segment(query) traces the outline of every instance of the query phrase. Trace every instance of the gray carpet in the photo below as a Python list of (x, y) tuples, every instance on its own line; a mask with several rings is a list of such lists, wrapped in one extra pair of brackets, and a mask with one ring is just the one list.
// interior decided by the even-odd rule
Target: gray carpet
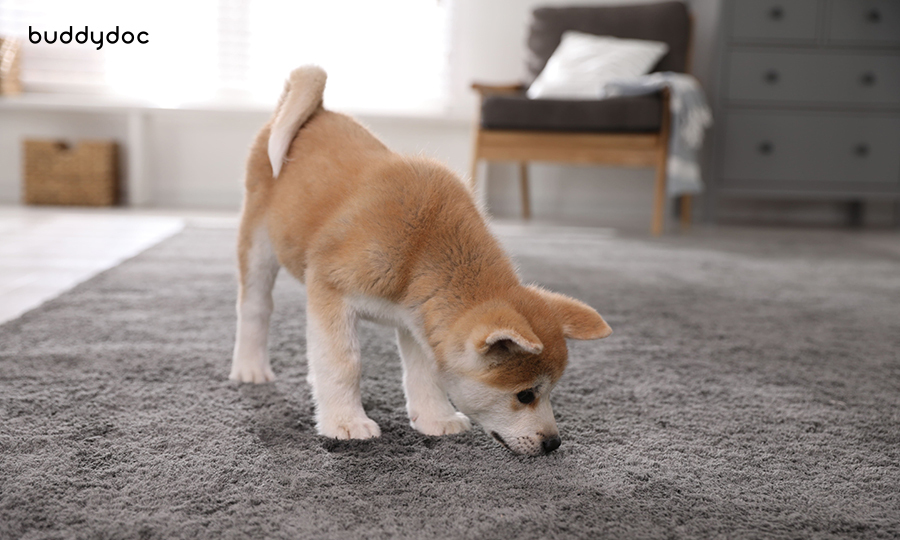
[(0, 538), (684, 538), (897, 538), (900, 534), (900, 255), (896, 236), (755, 233), (647, 240), (508, 231), (503, 240), (517, 257), (523, 276), (596, 305), (617, 332), (609, 340), (572, 344), (570, 366), (553, 395), (564, 445), (548, 458), (512, 456), (479, 430), (443, 439), (421, 436), (408, 427), (400, 383), (400, 366), (389, 329), (363, 326), (364, 405), (384, 434), (372, 442), (337, 442), (316, 436), (305, 372), (302, 288), (281, 275), (271, 349), (278, 382), (258, 387), (227, 382), (235, 318), (234, 231), (192, 228), (0, 328)]

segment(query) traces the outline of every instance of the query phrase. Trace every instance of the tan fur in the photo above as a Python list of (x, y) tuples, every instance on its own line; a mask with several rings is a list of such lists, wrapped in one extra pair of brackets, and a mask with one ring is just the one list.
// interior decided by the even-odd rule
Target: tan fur
[[(309, 305), (328, 333), (353, 314), (352, 298), (381, 299), (414, 315), (439, 372), (470, 379), (504, 391), (519, 392), (545, 379), (550, 388), (560, 377), (568, 360), (565, 338), (594, 339), (610, 334), (609, 327), (593, 309), (568, 297), (522, 285), (508, 256), (491, 234), (468, 189), (449, 169), (434, 161), (397, 155), (351, 118), (319, 107), (299, 130), (291, 144), (278, 179), (274, 178), (267, 151), (271, 123), (262, 129), (252, 147), (247, 168), (246, 191), (239, 237), (239, 263), (244, 291), (250, 263), (247, 259), (260, 226), (266, 233), (279, 263), (307, 285)], [(335, 331), (325, 346), (336, 371), (359, 377), (352, 345), (337, 343), (343, 331)], [(310, 378), (324, 376), (321, 371)]]

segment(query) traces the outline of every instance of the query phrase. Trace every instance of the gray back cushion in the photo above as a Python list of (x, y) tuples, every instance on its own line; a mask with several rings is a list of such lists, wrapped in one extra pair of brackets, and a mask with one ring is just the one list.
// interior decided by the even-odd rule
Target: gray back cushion
[(573, 30), (596, 35), (612, 36), (622, 38), (661, 41), (669, 44), (670, 50), (652, 71), (665, 71), (686, 72), (687, 56), (690, 39), (691, 23), (687, 8), (683, 2), (663, 2), (661, 3), (608, 6), (541, 8), (534, 9), (528, 44), (529, 52), (527, 64), (531, 82), (537, 77), (560, 42), (564, 31)]

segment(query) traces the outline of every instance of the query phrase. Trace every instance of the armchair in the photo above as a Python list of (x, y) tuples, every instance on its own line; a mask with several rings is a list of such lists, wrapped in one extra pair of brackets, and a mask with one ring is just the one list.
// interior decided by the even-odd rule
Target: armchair
[[(519, 162), (523, 218), (530, 218), (528, 162), (535, 161), (581, 164), (597, 164), (638, 167), (655, 167), (656, 173), (651, 233), (660, 235), (664, 228), (666, 196), (666, 170), (670, 122), (668, 94), (664, 91), (653, 95), (595, 100), (531, 99), (525, 95), (526, 83), (497, 86), (476, 83), (471, 86), (481, 95), (480, 121), (474, 136), (471, 180), (474, 188), (479, 160)], [(534, 10), (528, 42), (529, 58), (527, 65), (531, 81), (540, 73), (567, 30), (624, 38), (663, 41), (669, 45), (669, 51), (652, 71), (688, 72), (692, 24), (687, 8), (681, 1), (664, 3), (590, 7), (539, 8)], [(690, 195), (681, 197), (681, 218), (683, 226), (690, 223)]]

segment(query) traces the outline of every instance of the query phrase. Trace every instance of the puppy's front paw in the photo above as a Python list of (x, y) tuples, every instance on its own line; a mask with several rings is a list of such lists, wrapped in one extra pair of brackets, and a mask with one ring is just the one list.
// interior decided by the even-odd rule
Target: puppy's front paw
[(460, 433), (471, 429), (471, 423), (468, 417), (462, 413), (456, 412), (453, 416), (442, 418), (428, 418), (421, 416), (417, 417), (411, 421), (411, 426), (422, 434), (435, 436), (446, 435)]
[(317, 425), (317, 430), (319, 434), (327, 437), (346, 440), (349, 439), (367, 439), (381, 436), (380, 427), (373, 421), (365, 416), (359, 417), (321, 420)]
[(240, 382), (261, 383), (274, 381), (275, 377), (271, 369), (268, 365), (262, 365), (258, 362), (255, 363), (234, 361), (229, 379)]

